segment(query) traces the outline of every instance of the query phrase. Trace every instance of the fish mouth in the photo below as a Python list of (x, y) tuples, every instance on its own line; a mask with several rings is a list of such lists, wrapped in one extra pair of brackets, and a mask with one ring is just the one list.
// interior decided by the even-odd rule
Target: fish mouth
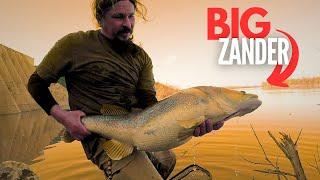
[(222, 121), (226, 121), (234, 117), (238, 116), (239, 111), (240, 110), (236, 111), (235, 112), (230, 114), (230, 115), (224, 117), (220, 120), (218, 122)]
[(255, 97), (245, 101), (244, 102), (240, 104), (239, 108), (238, 112), (239, 110), (239, 116), (243, 116), (244, 115), (252, 112), (258, 108), (262, 104), (262, 100), (261, 102), (257, 97), (257, 96)]
[(255, 95), (254, 97), (240, 104), (239, 109), (236, 111), (224, 117), (220, 120), (217, 122), (222, 121), (226, 121), (234, 117), (238, 116), (242, 116), (251, 112), (257, 109), (262, 103), (262, 101), (261, 101), (256, 97), (259, 97)]

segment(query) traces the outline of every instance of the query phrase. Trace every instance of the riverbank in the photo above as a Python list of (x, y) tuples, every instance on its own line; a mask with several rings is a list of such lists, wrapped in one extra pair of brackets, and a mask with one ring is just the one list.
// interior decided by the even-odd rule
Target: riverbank
[(261, 86), (263, 90), (264, 89), (284, 89), (288, 88), (293, 89), (309, 89), (320, 88), (320, 77), (302, 77), (304, 78), (290, 79), (286, 80), (285, 83), (287, 83), (289, 87), (281, 87), (273, 86), (266, 82), (263, 82)]

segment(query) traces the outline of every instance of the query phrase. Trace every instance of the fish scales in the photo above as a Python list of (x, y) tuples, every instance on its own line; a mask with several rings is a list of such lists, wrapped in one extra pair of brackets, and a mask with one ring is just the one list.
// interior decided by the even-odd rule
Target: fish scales
[[(225, 88), (205, 86), (199, 86), (179, 91), (179, 92), (138, 113), (130, 113), (126, 115), (118, 116), (108, 116), (104, 115), (83, 117), (82, 121), (88, 130), (99, 134), (104, 137), (112, 139), (106, 142), (106, 152), (111, 158), (117, 160), (130, 155), (134, 148), (147, 151), (157, 151), (166, 150), (177, 147), (185, 143), (191, 139), (195, 128), (209, 118), (213, 124), (219, 121), (226, 121), (234, 117), (241, 116), (250, 113), (259, 107), (262, 104), (257, 95), (245, 93), (244, 91), (238, 91)], [(117, 142), (112, 140), (117, 140)]]
[(132, 142), (132, 136), (137, 127), (133, 120), (131, 121), (129, 116), (103, 116), (97, 115), (95, 116), (90, 116), (82, 118), (82, 121), (85, 127), (92, 132), (102, 135), (103, 137), (116, 139), (121, 141)]

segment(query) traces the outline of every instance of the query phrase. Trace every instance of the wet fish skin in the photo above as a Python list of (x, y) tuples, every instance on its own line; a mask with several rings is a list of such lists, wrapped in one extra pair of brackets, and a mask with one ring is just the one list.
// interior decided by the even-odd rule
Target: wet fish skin
[(213, 124), (219, 121), (226, 120), (238, 116), (242, 116), (255, 110), (262, 104), (256, 95), (224, 88), (207, 86), (199, 86), (183, 90), (159, 102), (152, 106), (147, 108), (139, 113), (130, 113), (125, 115), (113, 116), (102, 115), (88, 116), (81, 119), (87, 129), (104, 137), (116, 140), (122, 143), (135, 147), (139, 150), (152, 151), (158, 151), (171, 149), (185, 143), (192, 138), (194, 129), (208, 118), (212, 119)]

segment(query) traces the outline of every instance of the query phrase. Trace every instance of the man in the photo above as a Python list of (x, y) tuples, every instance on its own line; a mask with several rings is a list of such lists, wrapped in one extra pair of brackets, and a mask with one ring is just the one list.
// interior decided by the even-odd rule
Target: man
[[(84, 32), (71, 33), (58, 41), (45, 57), (34, 73), (30, 78), (28, 85), (29, 92), (48, 115), (51, 115), (69, 131), (72, 137), (82, 142), (83, 147), (88, 158), (102, 170), (104, 171), (106, 176), (121, 179), (127, 178), (138, 179), (142, 177), (146, 179), (156, 179), (167, 178), (174, 167), (175, 163), (175, 159), (174, 155), (171, 151), (156, 153), (147, 153), (135, 151), (133, 154), (119, 161), (111, 161), (104, 151), (101, 146), (107, 139), (99, 137), (99, 135), (91, 133), (84, 127), (80, 120), (82, 116), (89, 115), (100, 114), (101, 105), (117, 105), (130, 111), (133, 108), (145, 108), (157, 102), (155, 95), (154, 82), (151, 59), (144, 50), (132, 42), (132, 34), (135, 22), (135, 13), (140, 12), (137, 5), (142, 5), (136, 0), (95, 0), (93, 4), (94, 13), (101, 29)], [(51, 83), (56, 83), (61, 76), (65, 76), (67, 91), (68, 89), (70, 111), (63, 110), (56, 102), (50, 93), (48, 89)], [(197, 127), (194, 133), (195, 136), (201, 136), (215, 129), (219, 129), (224, 123), (217, 124), (213, 126), (209, 120)]]

